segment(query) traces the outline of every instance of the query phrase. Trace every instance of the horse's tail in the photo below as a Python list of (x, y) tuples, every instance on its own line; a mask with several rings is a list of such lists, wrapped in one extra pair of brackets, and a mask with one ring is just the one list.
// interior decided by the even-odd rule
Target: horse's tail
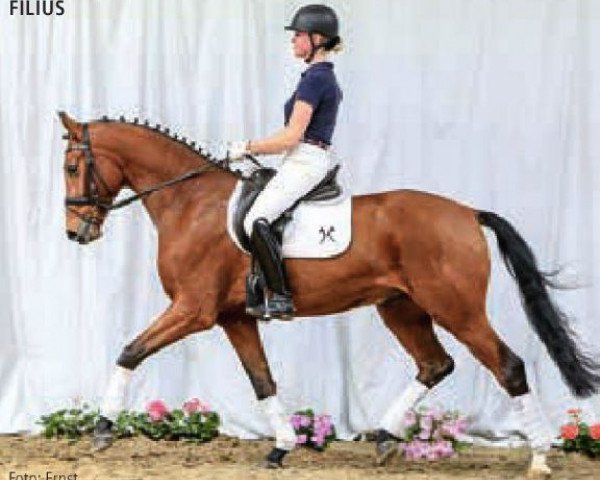
[(554, 275), (539, 271), (535, 257), (527, 243), (509, 222), (495, 213), (479, 211), (477, 217), (480, 224), (494, 230), (502, 257), (511, 275), (518, 284), (524, 309), (530, 323), (540, 339), (545, 344), (550, 356), (557, 366), (564, 380), (575, 396), (586, 397), (597, 392), (600, 386), (600, 365), (580, 350), (575, 341), (575, 335), (569, 327), (566, 315), (554, 304), (549, 295), (548, 287), (557, 288), (550, 278)]

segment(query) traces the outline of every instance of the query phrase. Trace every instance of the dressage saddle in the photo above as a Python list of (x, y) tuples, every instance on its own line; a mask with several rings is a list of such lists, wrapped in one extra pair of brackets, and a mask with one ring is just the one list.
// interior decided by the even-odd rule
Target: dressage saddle
[[(245, 217), (258, 196), (272, 178), (276, 174), (276, 170), (272, 168), (259, 168), (252, 173), (249, 179), (245, 180), (242, 189), (236, 210), (234, 214), (233, 223), (235, 232), (243, 248), (250, 251), (251, 247), (250, 241), (244, 229), (243, 224)], [(273, 230), (281, 242), (284, 227), (292, 217), (293, 210), (302, 202), (310, 201), (314, 202), (330, 200), (338, 197), (343, 192), (337, 181), (337, 174), (339, 170), (339, 164), (332, 168), (321, 182), (305, 195), (298, 200), (279, 217), (272, 225)]]

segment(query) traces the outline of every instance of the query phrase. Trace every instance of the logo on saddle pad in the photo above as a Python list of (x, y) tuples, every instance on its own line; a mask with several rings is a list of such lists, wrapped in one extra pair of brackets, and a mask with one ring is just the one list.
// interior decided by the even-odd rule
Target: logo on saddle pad
[(321, 244), (325, 242), (326, 239), (328, 239), (332, 241), (332, 242), (336, 242), (337, 241), (333, 238), (332, 234), (335, 230), (335, 226), (332, 225), (328, 227), (327, 231), (326, 231), (324, 226), (323, 226), (319, 229), (319, 233), (323, 236), (322, 237), (319, 243)]

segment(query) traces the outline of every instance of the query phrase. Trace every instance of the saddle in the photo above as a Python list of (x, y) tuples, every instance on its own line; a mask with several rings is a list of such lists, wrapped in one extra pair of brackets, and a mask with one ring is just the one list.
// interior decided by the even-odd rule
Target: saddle
[[(250, 240), (245, 231), (243, 225), (245, 217), (258, 196), (277, 172), (274, 168), (259, 168), (253, 172), (248, 180), (244, 181), (241, 192), (238, 204), (233, 216), (233, 225), (235, 233), (243, 248), (249, 251), (251, 250)], [(335, 199), (341, 195), (342, 189), (337, 181), (337, 174), (340, 168), (337, 164), (316, 186), (305, 195), (299, 199), (278, 218), (272, 225), (272, 228), (281, 243), (281, 241), (285, 225), (291, 220), (294, 209), (302, 202), (320, 202)]]

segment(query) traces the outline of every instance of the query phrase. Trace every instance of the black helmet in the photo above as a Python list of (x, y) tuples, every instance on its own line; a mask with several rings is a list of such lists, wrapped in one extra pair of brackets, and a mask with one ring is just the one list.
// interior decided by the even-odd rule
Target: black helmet
[(286, 30), (300, 31), (304, 32), (321, 34), (331, 39), (337, 37), (339, 28), (337, 15), (333, 9), (325, 5), (315, 4), (302, 6), (294, 16), (290, 25), (285, 27)]

